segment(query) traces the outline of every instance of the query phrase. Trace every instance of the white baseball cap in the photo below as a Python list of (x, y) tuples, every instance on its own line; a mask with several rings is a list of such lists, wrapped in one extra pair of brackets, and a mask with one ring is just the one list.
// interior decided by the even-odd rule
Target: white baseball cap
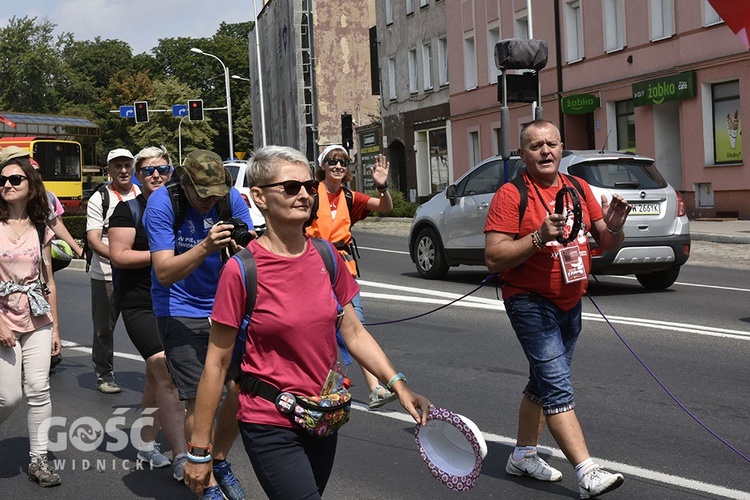
[(421, 455), (435, 478), (449, 488), (458, 491), (467, 491), (474, 487), (480, 474), (483, 461), (487, 454), (487, 445), (478, 427), (468, 418), (443, 408), (431, 407), (427, 417), (428, 421), (425, 426), (417, 425), (415, 432), (415, 439)]
[(131, 159), (135, 159), (133, 155), (129, 150), (122, 148), (118, 148), (110, 151), (107, 157), (107, 164), (114, 159), (118, 158), (123, 157)]

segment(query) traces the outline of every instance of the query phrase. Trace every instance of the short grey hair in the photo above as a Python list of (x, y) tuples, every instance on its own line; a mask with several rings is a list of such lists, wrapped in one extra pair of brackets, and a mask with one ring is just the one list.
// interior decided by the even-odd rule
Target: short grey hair
[(247, 180), (250, 187), (265, 185), (272, 181), (276, 175), (276, 168), (282, 163), (289, 163), (303, 165), (309, 169), (310, 165), (309, 161), (305, 155), (292, 147), (271, 145), (263, 147), (257, 150), (252, 157), (248, 166), (246, 173)]
[(155, 158), (165, 158), (170, 166), (172, 165), (171, 157), (163, 144), (162, 146), (150, 146), (143, 149), (137, 153), (134, 159), (135, 171), (138, 172), (140, 165), (147, 160)]

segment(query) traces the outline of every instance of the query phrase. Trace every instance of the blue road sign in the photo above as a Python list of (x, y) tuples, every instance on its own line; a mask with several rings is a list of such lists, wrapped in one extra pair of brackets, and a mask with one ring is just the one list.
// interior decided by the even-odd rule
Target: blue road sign
[(179, 104), (177, 105), (173, 105), (172, 108), (172, 112), (173, 116), (178, 117), (188, 116), (188, 105)]
[[(135, 110), (134, 106), (130, 105), (131, 106), (121, 106), (119, 107), (120, 113), (120, 117), (123, 118), (134, 118), (135, 116)], [(187, 115), (187, 110), (186, 113)]]

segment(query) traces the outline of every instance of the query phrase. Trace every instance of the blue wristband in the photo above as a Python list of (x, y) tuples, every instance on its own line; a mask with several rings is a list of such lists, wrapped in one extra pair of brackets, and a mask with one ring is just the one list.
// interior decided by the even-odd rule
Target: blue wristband
[(399, 373), (392, 378), (390, 380), (387, 384), (387, 386), (388, 390), (392, 390), (394, 384), (398, 382), (399, 381), (404, 381), (405, 384), (407, 381), (405, 377), (402, 373), (399, 372)]
[(206, 463), (211, 461), (212, 460), (212, 456), (210, 454), (203, 457), (193, 455), (189, 453), (187, 453), (187, 460), (193, 463)]

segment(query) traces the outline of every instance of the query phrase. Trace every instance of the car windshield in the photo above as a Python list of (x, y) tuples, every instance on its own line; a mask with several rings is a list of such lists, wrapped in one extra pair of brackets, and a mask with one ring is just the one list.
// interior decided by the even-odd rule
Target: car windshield
[(569, 166), (568, 173), (584, 179), (592, 186), (610, 189), (652, 189), (665, 188), (668, 184), (652, 162), (643, 162), (630, 159), (624, 159), (620, 161), (596, 161), (584, 162)]
[(230, 173), (232, 177), (233, 181), (233, 183), (236, 182), (240, 167), (236, 165), (225, 165), (225, 166)]

